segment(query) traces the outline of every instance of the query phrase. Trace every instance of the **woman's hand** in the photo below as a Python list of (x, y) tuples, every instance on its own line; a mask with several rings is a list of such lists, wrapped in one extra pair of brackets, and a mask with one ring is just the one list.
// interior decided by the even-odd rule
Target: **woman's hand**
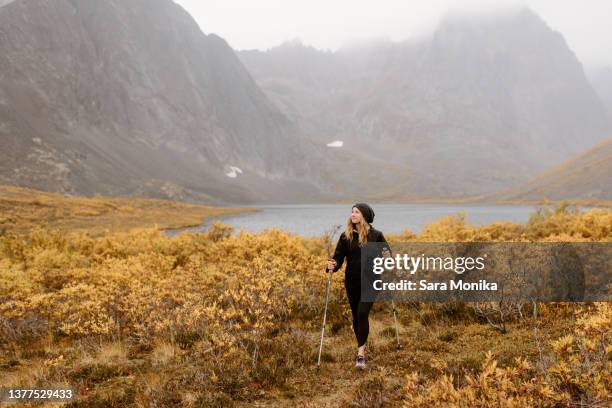
[(332, 272), (336, 265), (336, 261), (333, 259), (328, 259), (327, 264), (327, 271), (325, 272)]
[(384, 249), (383, 247), (382, 253), (383, 257), (387, 258), (390, 257), (391, 257), (391, 253), (389, 249), (385, 247)]

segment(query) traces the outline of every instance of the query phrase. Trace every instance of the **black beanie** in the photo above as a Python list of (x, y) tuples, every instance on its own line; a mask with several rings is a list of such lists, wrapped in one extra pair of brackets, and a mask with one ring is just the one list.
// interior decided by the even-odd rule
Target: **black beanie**
[(364, 203), (358, 203), (352, 206), (352, 208), (357, 207), (362, 214), (367, 223), (371, 223), (373, 222), (375, 214), (373, 210), (368, 204)]

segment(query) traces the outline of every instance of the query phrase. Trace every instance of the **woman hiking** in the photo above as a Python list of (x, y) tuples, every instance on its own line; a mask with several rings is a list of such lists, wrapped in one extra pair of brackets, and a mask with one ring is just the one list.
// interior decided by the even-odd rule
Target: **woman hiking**
[[(335, 272), (340, 269), (346, 257), (347, 263), (345, 270), (345, 286), (352, 314), (352, 323), (357, 342), (357, 348), (356, 368), (365, 369), (365, 345), (369, 332), (369, 324), (368, 315), (374, 302), (361, 302), (361, 247), (368, 242), (387, 242), (382, 232), (371, 226), (375, 215), (373, 210), (367, 203), (358, 203), (353, 205), (351, 214), (346, 222), (346, 229), (341, 235), (338, 241), (333, 258), (328, 258), (326, 272)], [(383, 254), (388, 256), (390, 252)]]

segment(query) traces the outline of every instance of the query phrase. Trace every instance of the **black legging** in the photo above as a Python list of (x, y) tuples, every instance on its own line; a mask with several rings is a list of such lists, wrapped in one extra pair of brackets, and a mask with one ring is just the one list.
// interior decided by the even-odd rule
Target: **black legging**
[(361, 291), (360, 286), (347, 284), (345, 280), (345, 287), (347, 291), (347, 294), (352, 313), (352, 322), (353, 328), (357, 341), (359, 347), (363, 346), (366, 342), (369, 334), (369, 323), (368, 316), (374, 302), (360, 302)]

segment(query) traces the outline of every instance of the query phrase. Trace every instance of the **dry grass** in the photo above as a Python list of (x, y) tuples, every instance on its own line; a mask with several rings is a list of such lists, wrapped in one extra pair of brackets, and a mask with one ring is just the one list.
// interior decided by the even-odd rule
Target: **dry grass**
[[(482, 371), (498, 373), (499, 379), (487, 384), (499, 394), (512, 392), (509, 379), (517, 356), (529, 360), (533, 369), (523, 374), (522, 381), (544, 384), (548, 364), (549, 388), (575, 402), (609, 397), (610, 384), (601, 365), (592, 365), (601, 378), (581, 370), (585, 363), (601, 364), (600, 344), (582, 341), (606, 333), (603, 343), (609, 357), (611, 309), (604, 309), (588, 318), (584, 336), (579, 336), (577, 312), (591, 312), (591, 306), (582, 304), (543, 304), (537, 317), (509, 319), (507, 333), (501, 334), (464, 307), (452, 304), (398, 304), (398, 319), (402, 349), (396, 350), (391, 309), (387, 303), (376, 303), (371, 314), (371, 335), (366, 352), (368, 367), (363, 373), (354, 369), (356, 347), (341, 275), (334, 277), (321, 371), (315, 370), (325, 285), (322, 267), (327, 254), (323, 238), (304, 238), (273, 229), (259, 234), (231, 235), (231, 227), (217, 225), (208, 233), (187, 233), (171, 238), (154, 229), (107, 233), (100, 237), (35, 229), (23, 236), (10, 233), (0, 235), (0, 386), (44, 387), (70, 385), (77, 390), (78, 399), (72, 407), (288, 406), (307, 407), (435, 406), (441, 400), (435, 392), (467, 399), (474, 388), (467, 379), (483, 379)], [(536, 213), (527, 225), (499, 223), (479, 227), (466, 225), (461, 217), (448, 217), (428, 225), (419, 236), (408, 232), (387, 238), (399, 240), (516, 240), (542, 241), (558, 239), (612, 241), (612, 211), (592, 210), (583, 214), (560, 208)], [(490, 351), (498, 366), (511, 371), (493, 371), (485, 352)], [(554, 343), (575, 333), (575, 342)], [(569, 371), (554, 362), (568, 362)]]
[(199, 205), (166, 200), (131, 197), (67, 197), (58, 193), (52, 193), (12, 186), (0, 186), (0, 230), (19, 233), (25, 233), (36, 227), (41, 227), (65, 231), (76, 231), (83, 230), (99, 236), (109, 232), (128, 231), (134, 228), (142, 228), (153, 227), (161, 229), (177, 228), (200, 225), (206, 218), (255, 210), (246, 208), (228, 208)]

